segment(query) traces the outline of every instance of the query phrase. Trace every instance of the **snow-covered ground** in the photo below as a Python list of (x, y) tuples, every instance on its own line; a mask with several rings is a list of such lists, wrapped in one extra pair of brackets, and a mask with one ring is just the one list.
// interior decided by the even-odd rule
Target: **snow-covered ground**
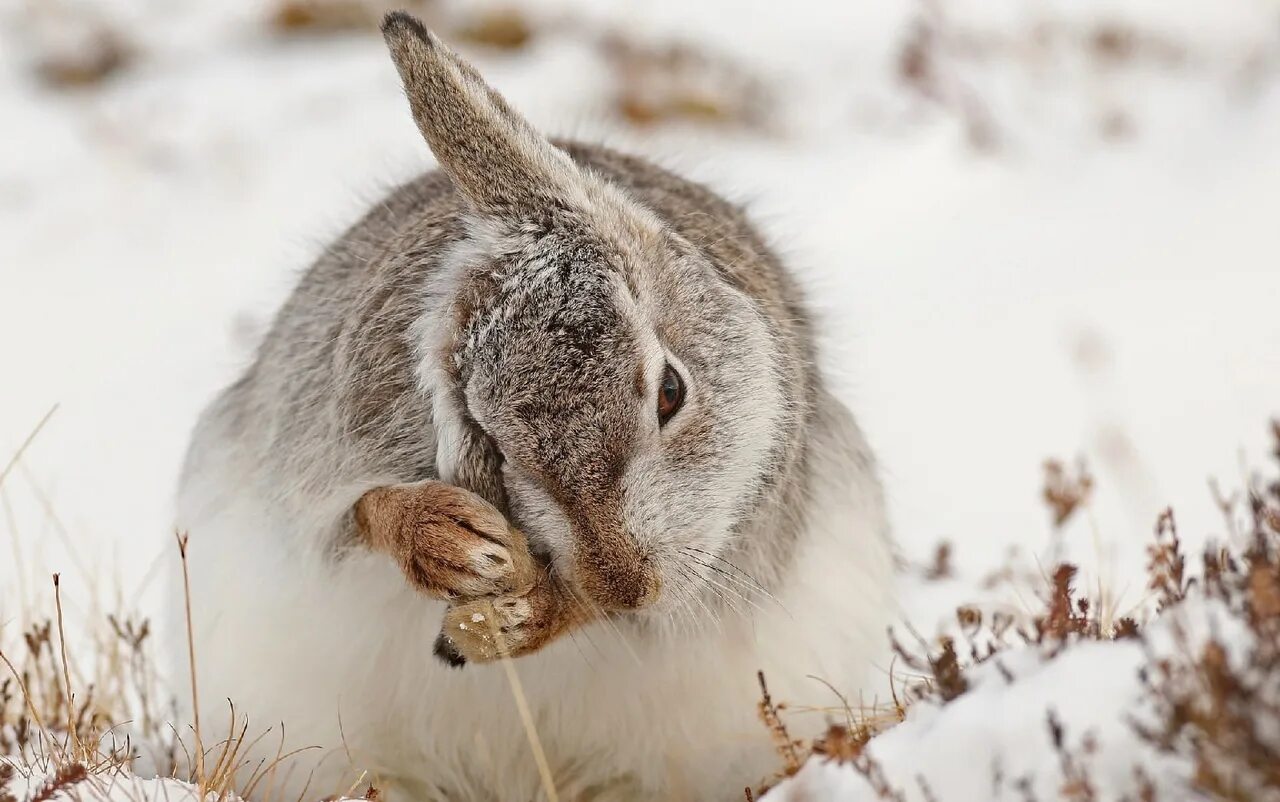
[[(877, 772), (871, 777), (837, 761), (812, 760), (791, 780), (766, 797), (769, 802), (797, 802), (820, 799), (865, 802), (881, 799), (876, 786), (894, 791), (897, 802), (1037, 799), (1139, 799), (1143, 781), (1149, 781), (1161, 800), (1187, 799), (1190, 763), (1167, 756), (1135, 735), (1134, 723), (1152, 719), (1151, 705), (1139, 676), (1153, 648), (1167, 652), (1188, 645), (1173, 634), (1180, 628), (1229, 627), (1234, 623), (1216, 607), (1194, 603), (1144, 632), (1146, 643), (1136, 640), (1077, 643), (1050, 659), (1045, 655), (1056, 650), (1027, 646), (981, 665), (969, 675), (969, 691), (949, 705), (922, 702), (911, 709), (906, 720), (869, 743), (866, 754)], [(1203, 635), (1191, 645), (1197, 651), (1203, 644)], [(1064, 769), (1063, 756), (1075, 762)], [(1072, 780), (1081, 780), (1080, 786), (1071, 791)], [(1083, 793), (1087, 781), (1092, 796)]]
[[(949, 0), (931, 3), (605, 2), (520, 3), (535, 32), (527, 46), (510, 51), (461, 46), (517, 107), (551, 132), (598, 138), (651, 155), (748, 202), (807, 283), (825, 322), (825, 364), (882, 457), (893, 520), (906, 557), (923, 562), (940, 539), (953, 541), (959, 580), (911, 585), (906, 617), (927, 633), (1015, 546), (1042, 555), (1052, 526), (1039, 494), (1044, 458), (1085, 456), (1097, 482), (1092, 505), (1063, 531), (1066, 552), (1130, 608), (1143, 600), (1142, 551), (1158, 510), (1173, 503), (1188, 540), (1224, 529), (1206, 480), (1233, 487), (1266, 445), (1265, 423), (1280, 407), (1280, 9), (1270, 1)], [(113, 594), (153, 615), (156, 556), (171, 546), (170, 498), (187, 431), (202, 403), (242, 365), (255, 333), (311, 256), (386, 187), (430, 165), (379, 39), (366, 34), (276, 36), (265, 26), (269, 2), (173, 0), (4, 0), (0, 11), (0, 470), (0, 627), (17, 618), (19, 601), (47, 595), (47, 575), (60, 570), (71, 614)], [(688, 43), (758, 91), (765, 121), (741, 126), (633, 125), (613, 111), (619, 77), (599, 43), (613, 32), (635, 45)], [(83, 51), (82, 36), (104, 24), (122, 33), (133, 56), (123, 69), (89, 88), (49, 87), (36, 68), (50, 53)], [(1071, 660), (1112, 667), (1099, 681), (1124, 684), (1135, 647), (1087, 644)], [(1061, 688), (1062, 660), (1024, 682)], [(10, 470), (9, 458), (53, 407), (57, 408)]]
[[(129, 774), (118, 774), (106, 777), (88, 777), (69, 785), (55, 796), (46, 798), (90, 802), (139, 802), (143, 800), (165, 800), (169, 802), (198, 802), (201, 798), (198, 788), (186, 782), (167, 778), (142, 779)], [(29, 799), (39, 794), (52, 784), (56, 787), (56, 777), (42, 775), (14, 779), (8, 790), (20, 799)], [(222, 802), (240, 802), (235, 797), (226, 797)], [(218, 795), (210, 795), (209, 799), (218, 800)]]
[[(964, 563), (985, 567), (1011, 542), (1036, 547), (1049, 528), (1037, 496), (1042, 459), (1085, 454), (1100, 477), (1095, 519), (1116, 575), (1131, 568), (1132, 532), (1146, 530), (1159, 507), (1176, 500), (1189, 533), (1217, 526), (1206, 477), (1238, 478), (1239, 450), (1254, 447), (1280, 393), (1280, 237), (1273, 221), (1280, 190), (1280, 110), (1274, 4), (1236, 0), (1227, 4), (1133, 4), (1104, 15), (1101, 4), (945, 3), (954, 22), (1015, 43), (948, 67), (993, 120), (1001, 144), (988, 154), (972, 148), (957, 117), (920, 100), (899, 78), (898, 63), (916, 6), (759, 4), (730, 14), (716, 4), (646, 4), (646, 10), (587, 4), (533, 7), (551, 30), (514, 54), (468, 49), (498, 86), (549, 131), (600, 136), (653, 154), (750, 202), (809, 284), (826, 319), (827, 363), (882, 454), (899, 537), (912, 555), (952, 538)], [(0, 154), (0, 363), (0, 441), (9, 455), (51, 407), (60, 406), (3, 487), (22, 539), (28, 584), (50, 571), (112, 566), (129, 596), (147, 574), (147, 556), (168, 545), (169, 493), (193, 414), (242, 360), (253, 332), (312, 254), (387, 185), (429, 164), (380, 43), (372, 36), (273, 38), (254, 4), (115, 1), (88, 7), (132, 36), (135, 64), (96, 88), (54, 91), (32, 78), (45, 30), (75, 23), (15, 2), (3, 11), (5, 146)], [(608, 76), (580, 28), (591, 25), (649, 39), (704, 42), (774, 87), (776, 128), (763, 134), (685, 126), (634, 129), (607, 114)], [(1040, 18), (1066, 29), (1113, 17), (1188, 50), (1173, 64), (1137, 53), (1112, 65), (1080, 56), (1065, 33), (1050, 54), (1025, 54)], [(1109, 139), (1096, 120), (1118, 109), (1128, 131)], [(561, 14), (590, 22), (553, 25)]]
[[(89, 775), (61, 785), (55, 772), (42, 773), (24, 777), (16, 777), (6, 786), (0, 784), (0, 792), (7, 791), (21, 801), (38, 797), (44, 802), (243, 802), (237, 795), (210, 791), (202, 795), (197, 785), (171, 778), (141, 778), (125, 772), (117, 772), (101, 775)], [(334, 797), (329, 802), (358, 802)]]

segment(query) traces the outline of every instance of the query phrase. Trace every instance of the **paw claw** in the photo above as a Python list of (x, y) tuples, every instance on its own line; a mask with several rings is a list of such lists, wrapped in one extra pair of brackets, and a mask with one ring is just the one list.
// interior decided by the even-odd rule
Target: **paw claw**
[[(470, 555), (469, 561), (473, 570), (479, 575), (507, 585), (514, 578), (515, 568), (508, 549), (499, 545), (486, 543), (485, 545), (474, 547)], [(497, 587), (496, 591), (508, 589), (504, 587)]]

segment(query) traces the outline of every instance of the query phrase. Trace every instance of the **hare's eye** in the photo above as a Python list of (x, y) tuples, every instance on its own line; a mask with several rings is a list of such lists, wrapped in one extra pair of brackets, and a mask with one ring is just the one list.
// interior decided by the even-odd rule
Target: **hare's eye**
[(684, 400), (685, 390), (684, 384), (680, 376), (668, 363), (665, 367), (659, 386), (657, 408), (660, 424), (666, 424), (671, 417), (679, 410)]

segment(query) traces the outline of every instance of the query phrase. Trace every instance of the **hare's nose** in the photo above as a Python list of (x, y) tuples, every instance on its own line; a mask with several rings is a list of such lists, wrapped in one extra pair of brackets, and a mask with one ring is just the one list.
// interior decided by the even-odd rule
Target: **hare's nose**
[(577, 582), (593, 601), (606, 610), (635, 610), (648, 606), (658, 599), (661, 589), (660, 576), (648, 557), (639, 551), (630, 537), (623, 532), (616, 537), (600, 537), (594, 533), (577, 538), (574, 563)]

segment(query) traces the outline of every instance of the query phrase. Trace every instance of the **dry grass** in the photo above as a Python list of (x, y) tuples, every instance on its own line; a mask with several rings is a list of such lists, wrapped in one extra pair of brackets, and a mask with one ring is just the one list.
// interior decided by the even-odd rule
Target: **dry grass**
[(721, 54), (690, 42), (672, 41), (661, 43), (641, 42), (621, 31), (611, 31), (597, 37), (597, 48), (603, 56), (612, 80), (610, 107), (616, 116), (633, 125), (647, 127), (663, 124), (683, 123), (725, 128), (741, 128), (768, 131), (773, 124), (771, 113), (774, 106), (773, 89), (751, 69)]
[(22, 26), (25, 38), (33, 45), (34, 61), (31, 67), (35, 76), (44, 86), (57, 90), (74, 90), (95, 87), (123, 72), (135, 63), (138, 53), (128, 34), (103, 12), (64, 0), (45, 0), (41, 3), (29, 4), (19, 10), (15, 20)]
[[(1172, 798), (1194, 797), (1225, 802), (1272, 802), (1280, 799), (1280, 480), (1265, 481), (1255, 475), (1246, 491), (1226, 499), (1214, 489), (1229, 533), (1244, 534), (1244, 545), (1210, 545), (1201, 556), (1197, 575), (1192, 575), (1171, 508), (1158, 516), (1148, 553), (1147, 578), (1154, 614), (1172, 610), (1195, 595), (1218, 602), (1249, 635), (1244, 642), (1224, 642), (1216, 632), (1195, 648), (1190, 637), (1178, 629), (1181, 648), (1170, 657), (1152, 654), (1144, 671), (1147, 698), (1156, 712), (1153, 721), (1133, 722), (1134, 734), (1164, 753), (1180, 756), (1194, 769), (1189, 785)], [(774, 736), (782, 769), (769, 783), (746, 796), (751, 800), (777, 780), (794, 774), (808, 757), (817, 756), (845, 764), (860, 772), (880, 799), (904, 799), (901, 789), (893, 788), (866, 749), (876, 736), (904, 718), (906, 706), (925, 700), (943, 706), (967, 693), (969, 672), (1012, 646), (1035, 646), (1044, 660), (1054, 660), (1073, 642), (1143, 638), (1143, 628), (1135, 618), (1109, 616), (1075, 588), (1076, 566), (1061, 562), (1046, 578), (1041, 607), (1024, 622), (1002, 614), (986, 617), (975, 607), (960, 607), (955, 614), (969, 648), (960, 652), (953, 637), (941, 637), (935, 646), (909, 649), (893, 639), (898, 658), (920, 676), (895, 703), (892, 716), (860, 717), (849, 709), (846, 721), (831, 724), (825, 736), (807, 745), (790, 739), (779, 713), (785, 706), (773, 701), (762, 683), (761, 720)], [(1089, 774), (1087, 758), (1098, 748), (1088, 732), (1074, 744), (1055, 715), (1046, 721), (1061, 773), (1060, 798), (1088, 802), (1103, 799)], [(1085, 503), (1094, 483), (1083, 468), (1073, 477), (1058, 462), (1048, 464), (1043, 500), (1059, 525)], [(937, 578), (950, 577), (951, 548), (943, 545), (922, 575)], [(1136, 801), (1151, 802), (1162, 798), (1150, 777), (1135, 769)], [(1280, 423), (1272, 422), (1276, 468), (1280, 468)], [(1026, 799), (1034, 800), (1029, 783), (1013, 783)]]
[[(992, 74), (1018, 82), (1030, 95), (1046, 95), (1058, 90), (1047, 76), (1085, 76), (1101, 85), (1118, 84), (1143, 71), (1169, 75), (1192, 74), (1213, 80), (1238, 99), (1251, 96), (1275, 77), (1280, 61), (1280, 38), (1234, 48), (1192, 44), (1156, 28), (1125, 20), (1121, 10), (1085, 22), (1050, 6), (1032, 7), (1016, 23), (994, 26), (981, 17), (958, 13), (948, 0), (919, 0), (916, 16), (898, 45), (896, 71), (899, 84), (920, 102), (958, 121), (974, 151), (987, 152), (1009, 147), (1022, 109), (1002, 108)], [(1065, 101), (1077, 108), (1102, 141), (1124, 140), (1136, 134), (1141, 122), (1139, 104), (1093, 91)]]
[(513, 7), (482, 8), (469, 17), (461, 19), (454, 28), (453, 35), (457, 40), (471, 44), (503, 50), (518, 50), (528, 45), (534, 38), (536, 30), (531, 20), (517, 8)]
[[(1139, 72), (1208, 77), (1238, 101), (1260, 96), (1280, 72), (1280, 36), (1234, 47), (1198, 47), (1158, 30), (1104, 16), (1088, 22), (1044, 8), (1015, 23), (992, 28), (954, 11), (949, 0), (919, 0), (915, 15), (897, 37), (891, 69), (902, 103), (899, 112), (890, 112), (896, 123), (912, 125), (941, 116), (957, 120), (970, 147), (981, 152), (1017, 150), (1025, 107), (1010, 107), (1001, 88), (1011, 79), (1027, 97), (1069, 107), (1101, 141), (1129, 139), (1142, 129), (1142, 106), (1132, 97), (1089, 89), (1093, 84), (1121, 86)], [(685, 125), (773, 134), (787, 131), (782, 101), (790, 91), (778, 76), (690, 37), (676, 36), (654, 39), (626, 28), (601, 24), (588, 15), (527, 4), (461, 4), (427, 0), (268, 0), (260, 27), (278, 41), (340, 36), (375, 36), (381, 16), (393, 9), (409, 10), (456, 45), (510, 53), (526, 52), (532, 44), (553, 37), (592, 48), (606, 79), (605, 107), (620, 123), (638, 128)], [(38, 45), (33, 71), (46, 85), (61, 89), (97, 87), (152, 56), (127, 27), (102, 11), (89, 14), (66, 0), (45, 0), (25, 5), (16, 16), (28, 29), (57, 31), (55, 36), (27, 36)], [(829, 102), (847, 105), (850, 119), (883, 119), (884, 110), (868, 113), (852, 90), (846, 97), (835, 89)], [(1052, 100), (1065, 87), (1084, 88)]]
[[(1195, 768), (1186, 793), (1224, 802), (1267, 802), (1280, 798), (1280, 481), (1254, 477), (1246, 489), (1227, 498), (1215, 489), (1215, 498), (1236, 544), (1209, 546), (1196, 562), (1187, 558), (1172, 509), (1159, 515), (1148, 550), (1147, 581), (1154, 613), (1172, 611), (1194, 596), (1214, 601), (1250, 634), (1246, 642), (1223, 642), (1217, 633), (1194, 646), (1189, 636), (1175, 653), (1151, 657), (1145, 671), (1146, 693), (1156, 713), (1152, 719), (1133, 723), (1135, 736)], [(25, 778), (32, 789), (23, 802), (45, 802), (94, 778), (127, 777), (144, 749), (165, 775), (192, 783), (201, 799), (270, 798), (277, 768), (293, 756), (278, 749), (274, 759), (251, 764), (245, 756), (267, 733), (252, 738), (232, 707), (228, 710), (230, 738), (205, 744), (195, 668), (188, 674), (195, 716), (192, 730), (180, 733), (169, 724), (177, 716), (152, 667), (150, 622), (111, 614), (98, 623), (102, 635), (90, 669), (75, 664), (63, 614), (61, 577), (52, 577), (54, 607), (49, 617), (0, 642), (0, 789), (13, 779)], [(788, 705), (773, 698), (761, 673), (758, 712), (778, 751), (780, 771), (745, 796), (751, 800), (816, 756), (850, 766), (863, 775), (881, 799), (902, 799), (866, 748), (883, 732), (905, 719), (908, 707), (924, 700), (943, 707), (968, 693), (970, 671), (1013, 646), (1034, 646), (1045, 661), (1055, 659), (1073, 642), (1143, 638), (1143, 628), (1135, 618), (1111, 616), (1076, 587), (1077, 567), (1061, 562), (1046, 575), (1040, 606), (1023, 619), (964, 605), (955, 612), (961, 638), (943, 637), (931, 648), (920, 638), (912, 649), (893, 639), (897, 661), (890, 677), (894, 695), (889, 703), (855, 707), (843, 698), (825, 734), (810, 741), (793, 738), (787, 727)], [(1062, 775), (1062, 799), (1100, 800), (1085, 759), (1097, 748), (1088, 733), (1074, 741), (1054, 716), (1046, 721)], [(1059, 524), (1085, 504), (1093, 483), (1084, 470), (1072, 474), (1050, 467), (1042, 498)], [(922, 574), (936, 580), (952, 576), (952, 547), (942, 544)], [(1159, 799), (1155, 784), (1139, 772), (1136, 778), (1141, 801)], [(196, 663), (187, 587), (188, 655), (192, 668)], [(1280, 469), (1280, 421), (1272, 424), (1276, 467)], [(512, 662), (506, 663), (517, 704), (523, 699)], [(186, 581), (186, 538), (176, 539)], [(538, 736), (526, 714), (531, 746), (539, 750)], [(545, 792), (555, 798), (549, 771), (544, 771)], [(377, 790), (368, 785), (364, 798), (377, 798)], [(897, 663), (909, 669), (905, 677), (895, 671)], [(0, 802), (20, 802), (2, 792)]]
[(267, 28), (281, 37), (320, 36), (354, 33), (375, 33), (384, 14), (394, 10), (408, 10), (432, 22), (438, 13), (437, 4), (427, 0), (399, 0), (395, 2), (388, 0), (278, 0), (269, 5), (265, 19)]
[(719, 127), (738, 127), (764, 130), (770, 127), (771, 93), (765, 81), (745, 66), (692, 41), (642, 41), (626, 30), (603, 28), (572, 15), (540, 21), (516, 6), (447, 7), (425, 0), (408, 3), (389, 3), (384, 0), (278, 0), (267, 17), (268, 28), (278, 35), (288, 37), (374, 32), (382, 15), (393, 8), (408, 8), (450, 42), (493, 50), (520, 51), (545, 34), (554, 33), (590, 44), (610, 80), (608, 110), (625, 123), (641, 127), (678, 123)]
[[(4, 790), (10, 782), (20, 780), (31, 789), (24, 802), (42, 802), (56, 796), (89, 799), (103, 797), (134, 777), (134, 768), (142, 758), (159, 776), (189, 782), (201, 798), (234, 799), (236, 790), (269, 789), (276, 767), (291, 756), (277, 751), (276, 759), (251, 767), (242, 755), (268, 732), (250, 741), (244, 724), (238, 728), (234, 707), (230, 711), (230, 737), (206, 747), (198, 718), (193, 730), (181, 733), (173, 723), (179, 720), (178, 707), (154, 666), (152, 626), (148, 620), (124, 614), (101, 613), (102, 587), (86, 588), (93, 602), (83, 620), (68, 622), (64, 613), (62, 576), (52, 575), (52, 609), (39, 614), (30, 598), (18, 598), (26, 623), (0, 625), (0, 802), (19, 802)], [(56, 405), (39, 421), (0, 474), (0, 486), (20, 465), (23, 455), (57, 410)], [(187, 573), (186, 537), (177, 538), (187, 594), (188, 654), (194, 667), (195, 645), (190, 638), (190, 592), (185, 582)], [(193, 668), (190, 677), (194, 706), (197, 678)], [(85, 580), (92, 584), (99, 578), (82, 571)], [(122, 792), (132, 799), (137, 788)], [(18, 558), (18, 576), (25, 576)]]
[[(1139, 734), (1163, 751), (1185, 757), (1194, 767), (1194, 787), (1215, 800), (1280, 800), (1280, 480), (1265, 484), (1255, 480), (1244, 503), (1248, 524), (1248, 545), (1239, 553), (1212, 547), (1201, 557), (1202, 573), (1195, 580), (1183, 578), (1183, 560), (1174, 531), (1153, 555), (1153, 583), (1164, 607), (1176, 605), (1198, 580), (1202, 594), (1222, 605), (1251, 635), (1246, 645), (1222, 642), (1216, 634), (1198, 648), (1179, 630), (1180, 650), (1153, 662), (1147, 676), (1149, 691), (1159, 713), (1156, 725), (1139, 725)], [(1280, 423), (1275, 424), (1277, 457), (1280, 461)]]
[[(156, 682), (150, 667), (149, 625), (110, 617), (107, 622), (117, 640), (106, 660), (96, 661), (93, 680), (82, 688), (72, 680), (73, 666), (66, 647), (66, 629), (62, 614), (60, 577), (53, 578), (56, 604), (56, 617), (32, 625), (21, 633), (20, 643), (0, 642), (0, 660), (7, 675), (0, 683), (0, 754), (12, 770), (25, 777), (52, 775), (72, 776), (78, 767), (91, 774), (108, 774), (128, 768), (135, 756), (134, 734), (153, 741), (161, 756), (172, 752), (159, 726), (165, 715), (154, 706)], [(126, 735), (119, 730), (127, 722), (132, 732)]]
[[(232, 800), (258, 794), (269, 800), (278, 794), (273, 785), (277, 769), (301, 750), (285, 753), (282, 742), (273, 759), (251, 762), (245, 755), (271, 732), (250, 736), (247, 721), (229, 707), (228, 737), (211, 744), (205, 742), (198, 705), (198, 676), (192, 667), (189, 675), (194, 723), (188, 731), (179, 731), (171, 722), (178, 720), (177, 705), (168, 696), (154, 669), (149, 621), (108, 615), (101, 621), (84, 622), (110, 639), (104, 647), (108, 659), (95, 659), (87, 680), (78, 683), (72, 676), (82, 676), (69, 653), (61, 600), (61, 577), (53, 575), (55, 607), (53, 618), (33, 624), (22, 633), (19, 643), (0, 639), (0, 662), (8, 676), (0, 682), (0, 790), (11, 780), (22, 778), (34, 789), (24, 801), (0, 794), (0, 802), (43, 802), (74, 788), (73, 798), (92, 799), (106, 796), (104, 789), (133, 777), (135, 764), (145, 756), (160, 775), (190, 784), (196, 799)], [(196, 645), (191, 637), (186, 538), (180, 535), (178, 541), (187, 593), (188, 655), (194, 667)], [(364, 798), (376, 798), (377, 790), (367, 785)], [(363, 782), (353, 782), (349, 797)]]
[[(159, 710), (154, 701), (165, 698), (152, 663), (150, 622), (108, 615), (102, 623), (116, 645), (117, 659), (99, 661), (87, 685), (75, 682), (67, 647), (61, 600), (61, 577), (53, 576), (55, 617), (31, 626), (22, 635), (20, 645), (0, 640), (0, 661), (10, 676), (0, 682), (0, 802), (44, 802), (66, 792), (82, 800), (106, 795), (92, 779), (127, 780), (133, 777), (135, 764), (145, 752), (161, 775), (191, 784), (194, 798), (205, 800), (276, 799), (276, 772), (303, 749), (283, 752), (283, 733), (274, 759), (253, 761), (246, 757), (271, 731), (250, 736), (247, 720), (228, 707), (227, 738), (208, 744), (199, 705), (199, 680), (191, 618), (191, 599), (186, 534), (178, 534), (175, 541), (181, 558), (192, 718), (192, 728), (180, 733), (170, 722), (178, 720), (177, 705), (171, 702)], [(513, 660), (502, 660), (540, 771), (544, 793), (551, 802), (559, 798)], [(326, 800), (357, 799), (377, 800), (380, 791), (360, 774), (342, 794), (327, 795)], [(26, 780), (33, 790), (21, 801), (2, 790), (17, 777)], [(295, 802), (315, 798), (305, 788)]]

